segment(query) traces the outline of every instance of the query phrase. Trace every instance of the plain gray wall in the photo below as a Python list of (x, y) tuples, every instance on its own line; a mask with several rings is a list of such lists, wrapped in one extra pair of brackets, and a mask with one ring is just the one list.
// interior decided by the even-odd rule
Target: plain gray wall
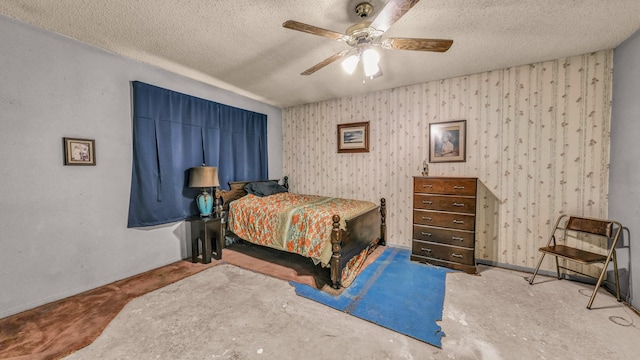
[(629, 230), (624, 232), (624, 246), (629, 246), (618, 251), (619, 256), (618, 263), (629, 272), (630, 296), (628, 300), (634, 308), (640, 309), (640, 236), (640, 169), (640, 150), (633, 148), (640, 144), (640, 31), (638, 31), (614, 50), (614, 63), (612, 108), (611, 144), (609, 211), (609, 217), (619, 221)]
[[(269, 178), (282, 178), (282, 113), (281, 109), (138, 62), (102, 50), (0, 15), (0, 318), (177, 261), (188, 256), (183, 222), (145, 229), (127, 229), (127, 221), (131, 175), (132, 144), (131, 81), (137, 80), (176, 91), (268, 115)], [(97, 166), (63, 166), (62, 137), (95, 138)]]

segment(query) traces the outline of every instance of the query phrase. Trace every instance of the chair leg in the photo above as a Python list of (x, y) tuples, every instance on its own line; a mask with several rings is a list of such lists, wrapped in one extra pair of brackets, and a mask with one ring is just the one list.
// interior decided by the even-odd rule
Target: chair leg
[(560, 280), (561, 280), (561, 276), (559, 264), (558, 256), (555, 256), (555, 261), (557, 274), (557, 278)]
[(614, 264), (614, 273), (616, 290), (617, 302), (621, 302), (620, 292), (619, 279), (618, 269), (616, 253), (613, 249), (612, 256)]
[(587, 306), (587, 309), (591, 309), (593, 302), (601, 284), (605, 274), (606, 274), (606, 269), (602, 271), (602, 272), (591, 296), (589, 302)]
[[(612, 256), (613, 256), (613, 251), (611, 255), (611, 256), (607, 257), (607, 258), (603, 266), (603, 268), (601, 272), (589, 302), (587, 306), (587, 309), (591, 309), (592, 304), (599, 289), (605, 277), (607, 268)], [(618, 267), (615, 264), (614, 267)]]
[(540, 258), (536, 268), (532, 276), (529, 280), (529, 284), (533, 284), (535, 276), (536, 276), (543, 261), (545, 254), (546, 253), (542, 253), (542, 255)]

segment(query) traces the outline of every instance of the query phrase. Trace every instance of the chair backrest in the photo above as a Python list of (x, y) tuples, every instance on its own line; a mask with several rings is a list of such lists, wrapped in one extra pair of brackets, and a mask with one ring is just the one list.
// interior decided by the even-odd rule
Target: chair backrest
[(566, 229), (571, 230), (590, 233), (596, 235), (611, 237), (613, 232), (613, 228), (614, 222), (596, 219), (583, 218), (577, 217), (570, 217), (566, 225)]

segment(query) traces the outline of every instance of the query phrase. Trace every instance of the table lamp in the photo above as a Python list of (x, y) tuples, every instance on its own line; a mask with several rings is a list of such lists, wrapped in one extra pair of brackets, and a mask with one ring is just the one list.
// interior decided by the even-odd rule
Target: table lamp
[(202, 166), (190, 168), (189, 175), (189, 182), (188, 186), (194, 188), (201, 188), (202, 192), (196, 197), (196, 201), (201, 217), (209, 217), (212, 213), (214, 202), (214, 198), (206, 190), (211, 187), (215, 188), (219, 186), (219, 181), (216, 167), (208, 167), (203, 164)]

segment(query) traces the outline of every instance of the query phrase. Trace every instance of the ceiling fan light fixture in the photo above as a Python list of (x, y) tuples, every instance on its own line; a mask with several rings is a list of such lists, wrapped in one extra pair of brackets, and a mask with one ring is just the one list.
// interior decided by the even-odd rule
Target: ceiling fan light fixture
[(341, 63), (343, 70), (349, 74), (353, 74), (358, 64), (359, 58), (358, 56), (354, 54), (348, 57)]
[(378, 64), (370, 64), (368, 65), (365, 61), (364, 66), (365, 76), (372, 79), (376, 74), (380, 72), (380, 66), (379, 68)]
[(367, 48), (362, 54), (364, 70), (366, 76), (371, 78), (379, 72), (380, 72), (379, 64), (380, 56), (377, 51), (371, 48)]
[(370, 47), (368, 47), (368, 48), (364, 50), (362, 54), (363, 60), (366, 64), (375, 64), (377, 65), (380, 59), (380, 55), (378, 53), (374, 48)]
[(367, 77), (372, 80), (376, 78), (380, 77), (384, 74), (383, 73), (380, 67), (378, 65), (377, 71), (372, 75)]

